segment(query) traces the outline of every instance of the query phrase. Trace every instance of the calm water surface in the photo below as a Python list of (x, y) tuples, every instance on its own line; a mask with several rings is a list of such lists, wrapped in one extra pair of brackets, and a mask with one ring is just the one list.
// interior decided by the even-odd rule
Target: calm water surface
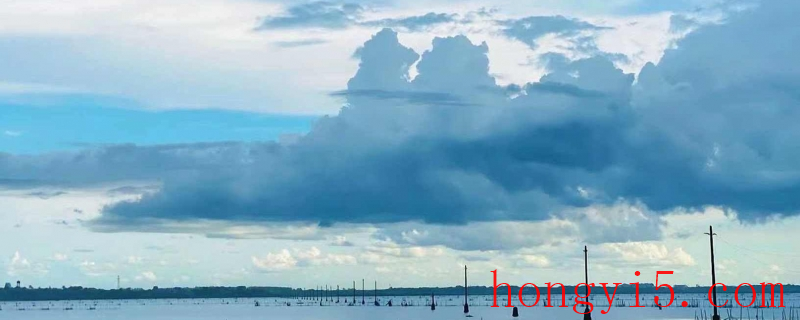
[[(261, 298), (253, 299), (178, 299), (144, 300), (62, 301), (27, 302), (0, 302), (0, 319), (107, 319), (111, 320), (160, 319), (249, 319), (335, 320), (409, 319), (416, 320), (473, 319), (512, 319), (512, 308), (491, 308), (492, 301), (490, 296), (476, 296), (470, 298), (470, 318), (465, 318), (461, 305), (464, 297), (452, 296), (437, 297), (437, 307), (435, 311), (430, 311), (430, 297), (378, 297), (383, 306), (375, 307), (371, 297), (366, 297), (366, 305), (348, 306), (344, 304), (344, 297), (340, 298), (340, 303), (324, 302), (322, 307), (318, 301)], [(592, 319), (690, 319), (710, 317), (712, 311), (705, 295), (678, 294), (671, 307), (660, 310), (652, 304), (653, 295), (642, 295), (644, 308), (625, 307), (634, 304), (634, 295), (618, 295), (609, 313), (604, 315), (599, 312), (608, 308), (608, 303), (603, 296), (593, 296), (594, 309)], [(800, 314), (800, 295), (785, 296), (786, 308), (724, 308), (719, 310), (723, 319), (730, 317), (746, 319), (764, 319), (781, 319), (784, 312), (787, 318), (790, 312), (795, 312), (795, 320)], [(574, 296), (567, 295), (569, 308), (543, 308), (541, 300), (538, 306), (529, 308), (523, 307), (519, 308), (520, 315), (517, 319), (583, 319), (571, 309)], [(719, 295), (720, 304), (725, 299), (733, 299), (733, 295)], [(525, 302), (529, 304), (535, 302), (535, 297), (525, 297)], [(689, 301), (689, 307), (679, 307), (682, 301)], [(384, 305), (390, 299), (394, 302), (392, 308)], [(519, 306), (519, 301), (513, 296), (512, 303)], [(411, 306), (400, 306), (404, 301)], [(756, 304), (760, 304), (760, 296)], [(663, 298), (666, 303), (668, 296)]]

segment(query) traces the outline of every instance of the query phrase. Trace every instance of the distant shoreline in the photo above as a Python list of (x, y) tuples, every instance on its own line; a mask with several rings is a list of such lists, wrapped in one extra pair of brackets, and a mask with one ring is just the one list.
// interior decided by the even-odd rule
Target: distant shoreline
[[(245, 298), (283, 298), (310, 299), (316, 297), (326, 297), (324, 290), (303, 289), (284, 287), (254, 287), (240, 286), (236, 287), (203, 287), (185, 288), (181, 287), (144, 289), (140, 288), (104, 289), (77, 287), (53, 288), (10, 288), (0, 289), (0, 301), (10, 302), (25, 301), (102, 300), (186, 299), (222, 299)], [(355, 290), (357, 298), (363, 296), (428, 296), (432, 294), (439, 296), (462, 296), (464, 286), (446, 287), (395, 288), (373, 290)], [(708, 294), (710, 286), (696, 286), (674, 285), (675, 294)], [(490, 286), (469, 286), (469, 295), (493, 295), (495, 290)], [(669, 293), (665, 288), (657, 292), (654, 285), (649, 283), (640, 283), (639, 294)], [(623, 284), (617, 290), (617, 294), (636, 294), (635, 285)], [(784, 284), (784, 294), (800, 293), (800, 285)], [(353, 288), (339, 289), (339, 297), (343, 299), (353, 297)], [(497, 291), (498, 297), (508, 295), (508, 289), (504, 286), (500, 286)], [(528, 285), (523, 292), (524, 295), (535, 295), (535, 289)], [(564, 291), (568, 294), (575, 294), (575, 286), (565, 286)], [(519, 292), (519, 286), (511, 286), (511, 295), (516, 296)], [(739, 294), (751, 294), (750, 288), (744, 285)], [(327, 290), (327, 297), (337, 297), (337, 290)], [(591, 294), (604, 296), (603, 290), (594, 288)], [(547, 285), (539, 285), (542, 295), (547, 294)], [(554, 287), (551, 293), (561, 295), (560, 287)], [(753, 284), (756, 292), (761, 293), (761, 285)], [(734, 286), (723, 294), (733, 294)]]

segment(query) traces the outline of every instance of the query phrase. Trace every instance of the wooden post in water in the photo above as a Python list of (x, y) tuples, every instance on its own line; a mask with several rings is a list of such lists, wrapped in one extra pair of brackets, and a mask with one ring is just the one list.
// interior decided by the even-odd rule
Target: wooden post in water
[(362, 279), (362, 305), (365, 305), (365, 281), (366, 280)]

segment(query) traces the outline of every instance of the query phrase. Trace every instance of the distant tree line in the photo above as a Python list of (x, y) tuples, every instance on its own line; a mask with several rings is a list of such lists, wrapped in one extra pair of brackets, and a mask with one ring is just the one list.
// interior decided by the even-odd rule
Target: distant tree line
[[(78, 286), (57, 288), (20, 288), (5, 286), (0, 292), (0, 301), (98, 300), (121, 299), (189, 299), (198, 298), (202, 299), (225, 298), (263, 298), (274, 297), (303, 299), (324, 296), (324, 291), (283, 287), (202, 287), (186, 288), (182, 287), (166, 288), (154, 287), (150, 289), (135, 288), (109, 289), (86, 288)], [(377, 290), (378, 296), (426, 296), (432, 294), (439, 296), (454, 295), (463, 295), (464, 286), (448, 287), (394, 288)], [(704, 286), (696, 286), (674, 285), (675, 294), (708, 294), (710, 287)], [(494, 295), (494, 288), (490, 286), (469, 286), (469, 295)], [(654, 284), (642, 283), (638, 286), (640, 294), (669, 293), (666, 288), (656, 292)], [(622, 284), (617, 289), (617, 294), (636, 294), (636, 287), (630, 284)], [(793, 293), (800, 293), (800, 285), (784, 284), (784, 294)], [(338, 292), (341, 297), (353, 296), (353, 288), (344, 288)], [(497, 290), (498, 296), (507, 296), (509, 288), (502, 284)], [(536, 295), (534, 287), (528, 285), (522, 293), (526, 295)], [(598, 285), (592, 289), (592, 295), (604, 295), (603, 288)], [(537, 284), (541, 295), (547, 295), (547, 284)], [(359, 288), (355, 292), (358, 297), (364, 294), (368, 296), (375, 294), (371, 289), (363, 293)], [(575, 294), (575, 286), (563, 286), (566, 294)], [(561, 294), (561, 286), (555, 285), (550, 294)], [(519, 286), (510, 286), (512, 296), (519, 293)], [(726, 294), (732, 294), (737, 285), (728, 285)], [(742, 286), (740, 294), (751, 293), (749, 286)], [(761, 284), (754, 284), (755, 291), (761, 293)], [(334, 289), (327, 292), (329, 297), (337, 296)], [(609, 295), (614, 289), (614, 284), (608, 284)], [(721, 286), (717, 286), (718, 293), (722, 293)], [(583, 293), (585, 289), (581, 287), (579, 291)], [(771, 289), (768, 285), (767, 292)]]
[(147, 289), (135, 288), (113, 289), (102, 289), (73, 286), (75, 287), (52, 288), (12, 288), (0, 289), (0, 301), (32, 301), (87, 300), (130, 299), (182, 299), (203, 298), (207, 299), (218, 298), (244, 298), (267, 297), (285, 297), (294, 296), (293, 292), (300, 292), (291, 288), (279, 287), (247, 287), (243, 286), (233, 287), (158, 288)]

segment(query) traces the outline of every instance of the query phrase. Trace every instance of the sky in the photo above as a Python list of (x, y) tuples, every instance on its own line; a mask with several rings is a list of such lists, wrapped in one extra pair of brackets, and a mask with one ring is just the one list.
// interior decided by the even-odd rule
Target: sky
[(583, 246), (588, 246), (591, 282), (654, 282), (655, 271), (674, 270), (670, 283), (710, 285), (708, 226), (715, 226), (717, 280), (727, 283), (800, 282), (797, 230), (800, 226), (800, 136), (798, 28), (793, 28), (800, 4), (786, 0), (583, 1), (391, 0), (316, 1), (240, 0), (93, 1), (9, 0), (0, 9), (0, 281), (40, 287), (80, 286), (114, 288), (119, 275), (123, 287), (230, 285), (307, 287), (347, 285), (358, 279), (377, 280), (379, 287), (453, 286), (461, 283), (461, 268), (468, 264), (473, 285), (491, 285), (493, 269), (508, 284), (559, 282), (577, 285), (582, 279)]

